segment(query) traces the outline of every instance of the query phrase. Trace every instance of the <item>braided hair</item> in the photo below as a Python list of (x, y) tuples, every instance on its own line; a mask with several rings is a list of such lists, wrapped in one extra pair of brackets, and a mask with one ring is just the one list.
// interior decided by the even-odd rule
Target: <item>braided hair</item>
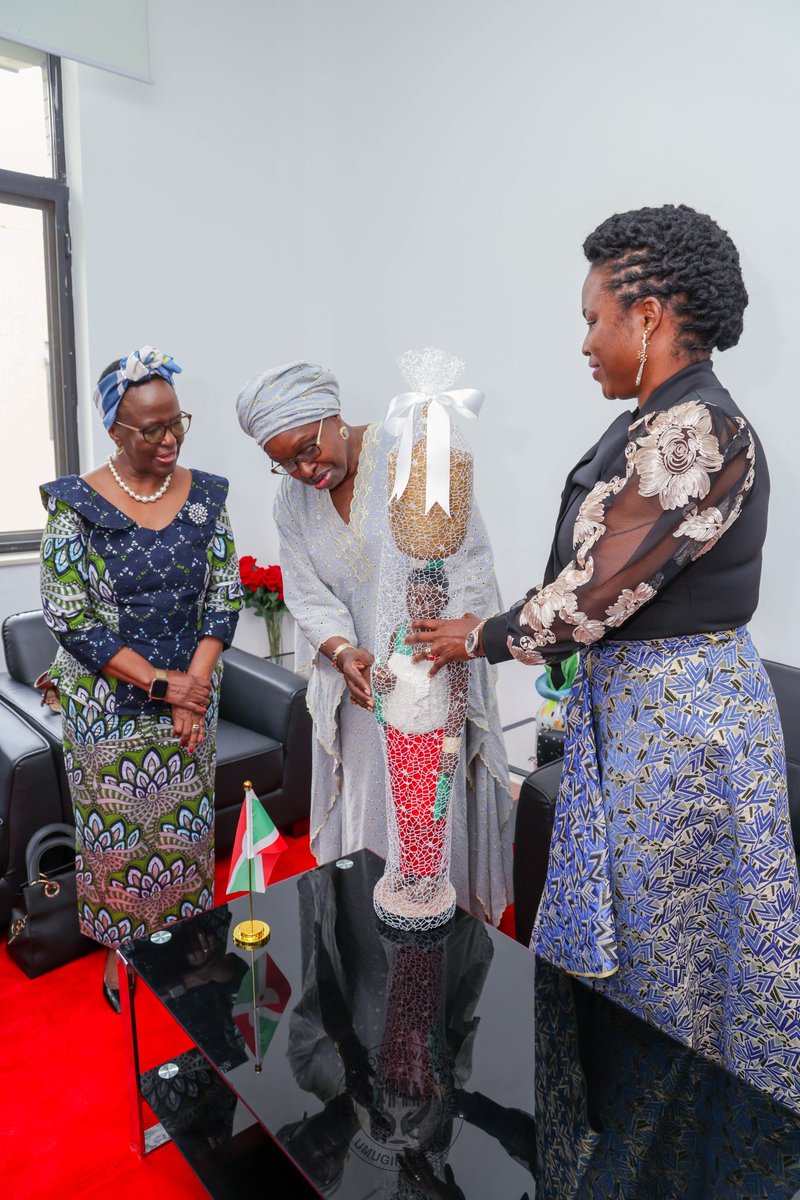
[(586, 239), (582, 248), (591, 265), (608, 267), (608, 286), (616, 291), (625, 309), (648, 296), (657, 297), (677, 317), (679, 346), (685, 351), (707, 356), (716, 348), (723, 351), (737, 344), (743, 330), (743, 314), (749, 300), (741, 272), (738, 252), (731, 238), (712, 218), (685, 205), (663, 205), (616, 214), (601, 223)]

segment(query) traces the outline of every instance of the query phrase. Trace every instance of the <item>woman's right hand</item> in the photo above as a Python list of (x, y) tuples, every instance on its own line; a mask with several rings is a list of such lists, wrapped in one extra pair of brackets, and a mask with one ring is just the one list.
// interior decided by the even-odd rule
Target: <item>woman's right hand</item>
[(187, 709), (199, 715), (204, 716), (211, 697), (211, 684), (210, 679), (174, 670), (167, 670), (167, 677), (168, 686), (165, 701), (176, 708)]
[(371, 691), (369, 679), (369, 673), (374, 661), (374, 655), (363, 647), (343, 649), (337, 657), (337, 665), (344, 677), (349, 690), (352, 702), (370, 711), (374, 710), (374, 702)]

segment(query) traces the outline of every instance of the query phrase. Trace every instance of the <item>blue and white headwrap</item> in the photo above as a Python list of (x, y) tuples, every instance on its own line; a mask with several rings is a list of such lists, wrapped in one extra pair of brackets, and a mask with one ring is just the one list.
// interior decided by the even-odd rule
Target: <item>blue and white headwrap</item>
[(119, 369), (103, 377), (95, 390), (93, 398), (106, 430), (110, 429), (116, 420), (119, 406), (130, 384), (149, 377), (160, 376), (172, 385), (173, 375), (181, 372), (182, 368), (169, 356), (149, 345), (133, 351), (121, 360)]

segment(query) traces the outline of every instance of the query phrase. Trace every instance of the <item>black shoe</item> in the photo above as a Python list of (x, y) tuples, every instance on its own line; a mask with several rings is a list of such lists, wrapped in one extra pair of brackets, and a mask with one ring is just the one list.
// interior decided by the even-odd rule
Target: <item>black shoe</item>
[(120, 993), (118, 988), (113, 988), (107, 984), (104, 979), (103, 984), (103, 994), (104, 998), (108, 1004), (117, 1015), (121, 1013)]

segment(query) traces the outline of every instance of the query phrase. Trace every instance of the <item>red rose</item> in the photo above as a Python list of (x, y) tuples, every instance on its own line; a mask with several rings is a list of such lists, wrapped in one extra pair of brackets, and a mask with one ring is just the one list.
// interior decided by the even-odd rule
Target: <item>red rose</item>
[(257, 593), (262, 589), (276, 596), (279, 603), (284, 603), (284, 594), (282, 572), (280, 566), (275, 564), (264, 567), (259, 567), (254, 556), (242, 556), (239, 561), (240, 578), (243, 586), (253, 593)]
[(279, 600), (283, 601), (283, 582), (281, 569), (279, 565), (273, 565), (267, 568), (267, 579), (265, 585), (272, 592), (277, 593)]
[(243, 586), (254, 592), (259, 585), (256, 577), (255, 558), (252, 556), (243, 556), (239, 561), (240, 578)]

